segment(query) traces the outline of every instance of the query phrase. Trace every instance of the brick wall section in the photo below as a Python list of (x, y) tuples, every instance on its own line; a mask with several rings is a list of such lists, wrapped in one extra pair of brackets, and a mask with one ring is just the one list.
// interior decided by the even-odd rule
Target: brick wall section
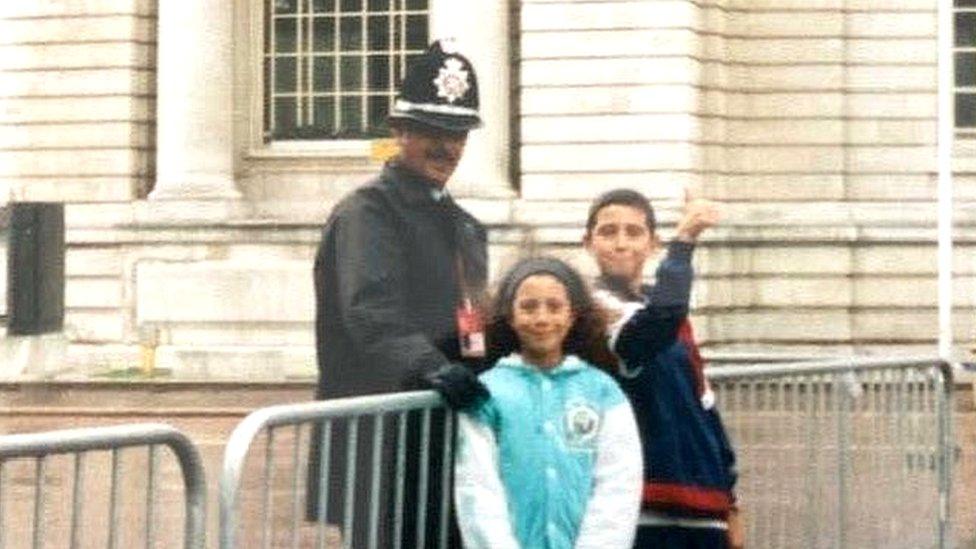
[(155, 2), (150, 0), (47, 0), (35, 2), (4, 2), (0, 9), (0, 187), (9, 186), (12, 200), (97, 201), (127, 201), (144, 194), (152, 173), (155, 82)]

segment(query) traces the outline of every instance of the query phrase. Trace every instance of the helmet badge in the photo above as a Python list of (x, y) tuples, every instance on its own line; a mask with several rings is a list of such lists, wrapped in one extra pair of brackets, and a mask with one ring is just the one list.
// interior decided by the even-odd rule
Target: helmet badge
[(440, 69), (437, 77), (432, 80), (437, 89), (437, 93), (438, 97), (446, 99), (448, 103), (453, 103), (464, 96), (470, 88), (469, 79), (469, 72), (463, 69), (463, 64), (459, 59), (453, 58), (448, 58)]

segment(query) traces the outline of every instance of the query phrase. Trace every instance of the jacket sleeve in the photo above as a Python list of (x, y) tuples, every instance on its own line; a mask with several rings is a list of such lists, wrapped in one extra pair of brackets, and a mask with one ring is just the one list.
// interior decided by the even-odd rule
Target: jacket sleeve
[(401, 244), (402, 237), (389, 213), (378, 202), (364, 200), (334, 220), (335, 272), (337, 277), (338, 309), (337, 314), (366, 363), (385, 365), (404, 387), (416, 387), (422, 375), (448, 363), (447, 359), (424, 334), (421, 327), (413, 325), (407, 310), (405, 270), (407, 252)]
[(669, 246), (667, 255), (656, 270), (656, 280), (647, 304), (641, 307), (632, 307), (611, 327), (610, 344), (615, 353), (627, 364), (635, 366), (649, 355), (653, 355), (672, 344), (676, 339), (679, 327), (688, 314), (693, 271), (691, 261), (694, 245), (674, 240)]
[(631, 548), (636, 531), (641, 497), (642, 475), (642, 454), (637, 427), (630, 404), (625, 400), (606, 412), (603, 427), (599, 436), (593, 488), (575, 545), (576, 549), (600, 549)]
[(458, 414), (458, 449), (455, 455), (455, 470), (454, 493), (457, 517), (465, 547), (472, 549), (519, 549), (508, 511), (504, 488), (498, 473), (498, 450), (494, 434), (489, 426), (466, 414)]

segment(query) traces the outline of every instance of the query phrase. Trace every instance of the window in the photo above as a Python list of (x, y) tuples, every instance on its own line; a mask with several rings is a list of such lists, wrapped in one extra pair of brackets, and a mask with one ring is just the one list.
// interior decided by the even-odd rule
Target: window
[(959, 129), (976, 129), (976, 0), (954, 0), (954, 60), (955, 82), (955, 127)]
[(383, 124), (395, 97), (396, 86), (412, 58), (424, 52), (428, 43), (428, 0), (269, 0), (265, 9), (264, 64), (264, 140), (339, 139), (361, 139), (384, 135)]

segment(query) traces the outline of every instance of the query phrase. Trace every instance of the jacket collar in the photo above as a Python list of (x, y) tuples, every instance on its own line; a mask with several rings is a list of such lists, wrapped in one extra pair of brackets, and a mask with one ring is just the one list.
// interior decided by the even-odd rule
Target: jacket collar
[(543, 370), (533, 365), (526, 363), (519, 353), (512, 353), (506, 357), (499, 359), (497, 366), (513, 368), (543, 375), (553, 376), (565, 374), (581, 370), (586, 366), (585, 362), (575, 355), (567, 355), (559, 365), (547, 370)]
[[(383, 170), (383, 178), (389, 182), (407, 205), (436, 205), (440, 202), (448, 205), (450, 197), (446, 190), (440, 189), (429, 180), (409, 170), (400, 164), (395, 159), (387, 162)], [(435, 199), (439, 194), (440, 200)]]

